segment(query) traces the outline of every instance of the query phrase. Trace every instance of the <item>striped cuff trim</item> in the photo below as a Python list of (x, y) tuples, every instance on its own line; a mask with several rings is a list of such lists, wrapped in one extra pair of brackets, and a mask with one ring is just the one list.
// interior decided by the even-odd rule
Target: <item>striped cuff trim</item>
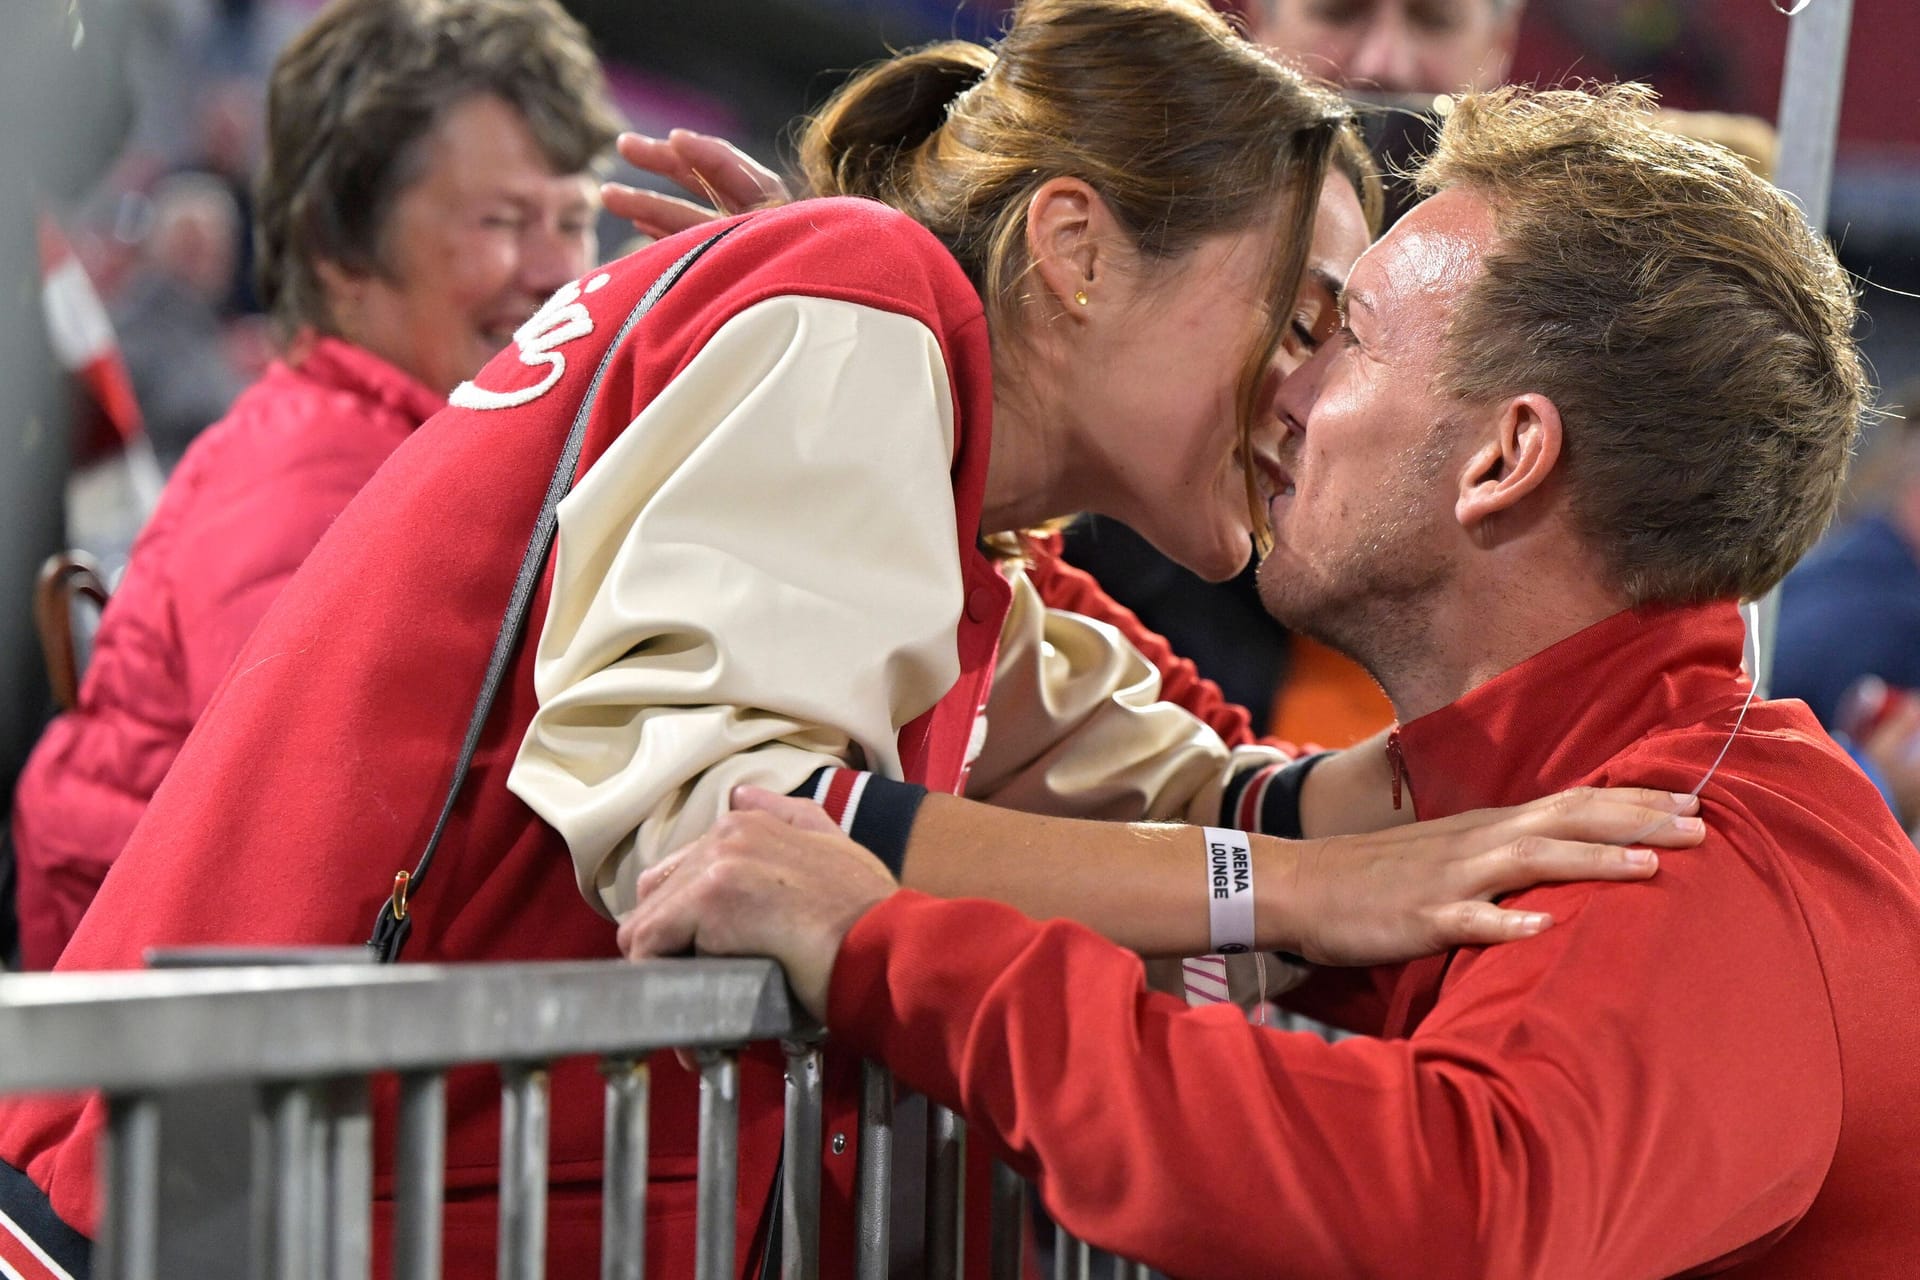
[(820, 804), (843, 831), (878, 857), (896, 877), (900, 875), (912, 826), (927, 789), (916, 784), (895, 781), (872, 773), (830, 766), (818, 770), (791, 794), (807, 797)]
[(0, 1161), (0, 1275), (13, 1280), (87, 1280), (90, 1274), (91, 1244), (56, 1215), (45, 1193), (20, 1170)]
[(1301, 839), (1300, 794), (1308, 775), (1318, 763), (1332, 753), (1322, 752), (1291, 761), (1282, 761), (1244, 771), (1230, 782), (1222, 798), (1221, 823), (1237, 830), (1256, 832), (1287, 839)]

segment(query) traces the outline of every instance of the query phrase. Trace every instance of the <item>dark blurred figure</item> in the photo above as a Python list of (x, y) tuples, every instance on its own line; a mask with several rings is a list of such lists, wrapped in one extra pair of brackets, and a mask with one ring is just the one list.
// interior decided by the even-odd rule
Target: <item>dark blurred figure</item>
[(152, 226), (142, 244), (139, 265), (114, 309), (115, 327), (152, 444), (162, 464), (170, 470), (196, 435), (224, 414), (244, 386), (244, 376), (229, 353), (224, 309), (231, 297), (238, 265), (235, 247), (240, 215), (226, 186), (207, 174), (178, 174), (163, 180), (152, 196)]
[[(332, 522), (393, 451), (502, 345), (553, 291), (594, 263), (595, 164), (618, 131), (600, 68), (579, 26), (552, 0), (334, 0), (280, 57), (270, 87), (267, 161), (259, 197), (262, 290), (285, 352), (183, 456), (104, 616), (76, 709), (54, 721), (21, 778), (11, 827), (19, 858), (23, 962), (51, 967), (240, 647)], [(203, 204), (209, 188), (186, 181), (170, 232), (155, 234), (182, 291), (210, 300), (226, 267)]]
[[(1851, 513), (1782, 584), (1770, 695), (1804, 700), (1828, 729), (1843, 735), (1909, 827), (1920, 817), (1920, 758), (1915, 758), (1914, 718), (1898, 707), (1862, 709), (1856, 692), (1864, 678), (1875, 677), (1893, 690), (1920, 690), (1920, 427), (1911, 416), (1884, 419), (1855, 470), (1850, 493)], [(1896, 400), (1895, 412), (1913, 414), (1920, 403), (1920, 383), (1913, 383)]]

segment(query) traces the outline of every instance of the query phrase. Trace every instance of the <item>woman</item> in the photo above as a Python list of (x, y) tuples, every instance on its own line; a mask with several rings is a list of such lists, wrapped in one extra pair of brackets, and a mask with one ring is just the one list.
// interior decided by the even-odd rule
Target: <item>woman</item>
[[(1207, 951), (1194, 833), (1018, 814), (954, 799), (970, 765), (1011, 587), (980, 537), (1090, 505), (1129, 519), (1196, 568), (1221, 577), (1244, 562), (1270, 434), (1262, 417), (1325, 166), (1346, 125), (1337, 103), (1240, 42), (1205, 6), (1173, 0), (1030, 0), (994, 55), (953, 45), (896, 59), (850, 84), (811, 131), (807, 154), (879, 201), (816, 201), (734, 220), (724, 238), (670, 240), (563, 288), (363, 491), (253, 638), (61, 963), (70, 969), (125, 965), (152, 943), (345, 941), (404, 906), (420, 961), (616, 956), (611, 914), (631, 899), (638, 866), (707, 829), (740, 782), (823, 794), (845, 827), (926, 889), (997, 893), (1035, 913), (1070, 913), (1149, 953)], [(1301, 860), (1299, 843), (1254, 836), (1253, 863), (1268, 886), (1250, 940), (1268, 949), (1305, 946), (1307, 919), (1331, 956), (1431, 946), (1428, 907), (1516, 882), (1497, 850), (1541, 825), (1537, 810), (1352, 844), (1345, 859)], [(410, 902), (388, 891), (426, 839), (554, 460), (576, 418), (585, 428), (552, 555), (429, 881)], [(560, 1063), (553, 1076), (550, 1270), (586, 1275), (598, 1246), (600, 1086), (591, 1063)], [(488, 1274), (499, 1129), (495, 1080), (473, 1072), (450, 1081), (448, 1275)], [(692, 1079), (663, 1060), (655, 1072), (647, 1266), (657, 1275), (690, 1273), (695, 1108)], [(11, 1105), (0, 1112), (0, 1157), (53, 1186), (52, 1210), (83, 1231), (91, 1224), (90, 1137), (100, 1111)], [(779, 1066), (751, 1058), (742, 1071), (738, 1255), (748, 1260), (780, 1146)], [(852, 1255), (853, 1064), (829, 1057), (821, 1272), (842, 1275)], [(1649, 824), (1647, 797), (1581, 803), (1561, 836), (1624, 835)], [(1642, 875), (1582, 844), (1556, 844), (1545, 875)], [(1441, 867), (1361, 905), (1372, 871), (1413, 858)], [(1463, 935), (1493, 939), (1541, 927), (1488, 909)], [(1217, 816), (1229, 781), (1215, 763), (1185, 793)], [(677, 284), (640, 306), (679, 263)]]
[(261, 286), (286, 352), (188, 451), (135, 547), (125, 576), (105, 614), (78, 706), (51, 724), (24, 771), (13, 812), (24, 966), (50, 969), (242, 644), (329, 525), (390, 454), (508, 339), (544, 298), (596, 260), (592, 166), (611, 142), (617, 123), (584, 31), (555, 4), (465, 0), (431, 6), (376, 0), (337, 0), (278, 59), (269, 88), (266, 167), (260, 186)]

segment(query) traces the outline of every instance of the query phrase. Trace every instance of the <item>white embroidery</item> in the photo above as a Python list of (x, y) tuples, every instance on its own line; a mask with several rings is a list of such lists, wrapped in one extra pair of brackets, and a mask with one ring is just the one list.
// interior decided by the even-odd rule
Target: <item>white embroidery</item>
[(537, 312), (515, 331), (514, 338), (520, 361), (528, 367), (548, 366), (548, 372), (536, 384), (506, 393), (488, 390), (471, 381), (461, 383), (448, 398), (451, 405), (476, 410), (509, 409), (527, 404), (549, 392), (565, 374), (566, 356), (556, 348), (594, 332), (593, 319), (579, 300), (583, 294), (596, 292), (608, 283), (610, 276), (603, 271), (587, 281), (584, 287), (577, 281), (564, 285)]

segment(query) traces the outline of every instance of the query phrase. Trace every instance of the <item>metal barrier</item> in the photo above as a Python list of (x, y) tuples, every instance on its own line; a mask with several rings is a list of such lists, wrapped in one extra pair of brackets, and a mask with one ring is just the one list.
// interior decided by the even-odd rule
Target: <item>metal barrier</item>
[[(786, 1150), (819, 1151), (823, 1129), (820, 1031), (791, 1001), (781, 970), (769, 960), (677, 960), (638, 965), (610, 962), (451, 966), (231, 967), (0, 978), (0, 1094), (100, 1089), (109, 1112), (100, 1159), (102, 1190), (93, 1264), (95, 1280), (157, 1280), (168, 1223), (160, 1212), (162, 1102), (179, 1091), (225, 1081), (255, 1089), (255, 1157), (249, 1223), (252, 1274), (282, 1280), (352, 1280), (370, 1273), (373, 1158), (367, 1077), (390, 1070), (399, 1076), (394, 1173), (393, 1277), (426, 1280), (441, 1274), (447, 1070), (468, 1064), (498, 1064), (502, 1079), (498, 1275), (509, 1280), (541, 1280), (546, 1226), (549, 1062), (562, 1057), (599, 1056), (606, 1081), (602, 1277), (642, 1280), (650, 1053), (670, 1047), (695, 1051), (700, 1067), (697, 1277), (708, 1280), (734, 1276), (739, 1050), (750, 1042), (780, 1040), (786, 1053)], [(889, 1260), (894, 1086), (889, 1074), (870, 1062), (864, 1067), (856, 1211), (859, 1277), (885, 1277)], [(927, 1276), (961, 1276), (966, 1126), (955, 1114), (933, 1107), (927, 1149)], [(782, 1181), (782, 1278), (815, 1280), (819, 1271), (820, 1162), (788, 1159)], [(1026, 1188), (1012, 1173), (994, 1169), (991, 1274), (1020, 1275)]]

